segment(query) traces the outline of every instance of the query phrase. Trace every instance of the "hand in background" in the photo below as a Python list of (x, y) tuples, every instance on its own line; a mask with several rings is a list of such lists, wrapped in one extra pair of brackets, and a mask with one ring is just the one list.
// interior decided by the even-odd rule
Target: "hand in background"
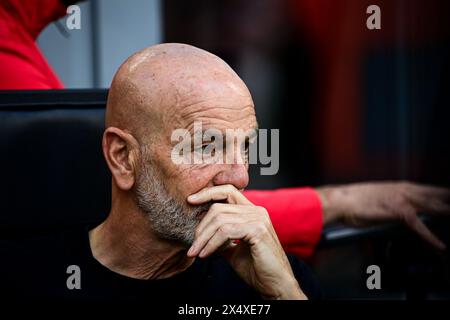
[(423, 212), (429, 214), (450, 214), (450, 190), (443, 188), (406, 182), (365, 182), (339, 186), (325, 186), (317, 189), (322, 201), (324, 224), (339, 220), (353, 226), (363, 226), (372, 223), (398, 220), (403, 222), (410, 228), (435, 247), (444, 250), (446, 246), (443, 242), (439, 240), (419, 218), (418, 213)]

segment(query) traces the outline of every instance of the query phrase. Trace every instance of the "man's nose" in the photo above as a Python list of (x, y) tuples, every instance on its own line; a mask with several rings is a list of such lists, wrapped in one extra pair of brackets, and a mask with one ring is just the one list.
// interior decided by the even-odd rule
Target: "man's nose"
[(227, 167), (216, 175), (213, 180), (214, 185), (219, 185), (230, 184), (234, 185), (238, 189), (243, 189), (247, 186), (249, 182), (249, 178), (247, 166), (243, 164), (233, 164), (225, 166)]

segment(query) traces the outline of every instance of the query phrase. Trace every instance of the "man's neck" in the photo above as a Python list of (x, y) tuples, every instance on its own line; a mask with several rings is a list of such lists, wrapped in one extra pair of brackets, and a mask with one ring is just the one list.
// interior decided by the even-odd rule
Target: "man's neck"
[(94, 258), (110, 270), (115, 272), (133, 278), (142, 279), (161, 279), (170, 277), (187, 269), (195, 260), (186, 256), (186, 249), (178, 243), (157, 237), (152, 231), (149, 223), (140, 212), (127, 213), (127, 218), (123, 220), (122, 215), (112, 211), (107, 219), (100, 225), (90, 231), (89, 236), (90, 247)]

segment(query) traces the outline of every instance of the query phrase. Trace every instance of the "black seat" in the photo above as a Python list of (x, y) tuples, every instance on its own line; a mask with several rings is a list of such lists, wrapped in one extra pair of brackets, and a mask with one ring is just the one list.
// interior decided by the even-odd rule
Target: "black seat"
[(38, 234), (86, 224), (95, 224), (101, 222), (107, 215), (110, 205), (110, 192), (111, 178), (102, 154), (101, 141), (104, 125), (104, 111), (107, 94), (106, 90), (59, 90), (42, 92), (0, 92), (0, 141), (2, 177), (0, 185), (0, 238)]
[[(0, 240), (30, 237), (89, 224), (94, 225), (100, 223), (109, 213), (111, 178), (102, 154), (101, 141), (104, 126), (103, 121), (107, 90), (62, 90), (55, 91), (0, 92), (0, 167), (1, 171), (0, 190)], [(395, 297), (403, 297), (404, 292), (410, 297), (423, 298), (428, 291), (433, 292), (442, 287), (448, 292), (448, 281), (444, 283), (444, 272), (448, 273), (448, 252), (445, 260), (432, 255), (429, 247), (401, 226), (374, 226), (367, 229), (328, 228), (324, 230), (322, 243), (317, 250), (321, 252), (313, 261), (313, 267), (322, 283), (327, 297), (386, 297), (366, 290), (361, 291), (361, 272), (373, 263), (383, 265), (383, 286)], [(432, 229), (448, 244), (449, 220), (436, 219)], [(435, 277), (429, 287), (421, 285), (430, 280), (430, 273)], [(409, 278), (415, 279), (409, 287), (405, 287)], [(352, 264), (348, 265), (349, 251), (352, 255)], [(330, 272), (335, 266), (340, 272)], [(346, 264), (345, 270), (338, 267)]]

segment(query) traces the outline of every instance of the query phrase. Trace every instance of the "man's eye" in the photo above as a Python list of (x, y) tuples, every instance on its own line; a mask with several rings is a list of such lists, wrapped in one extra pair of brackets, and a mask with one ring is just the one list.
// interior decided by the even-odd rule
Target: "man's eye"
[(250, 145), (250, 141), (249, 143), (248, 139), (245, 143), (244, 149), (247, 154), (248, 154)]
[(201, 147), (196, 147), (192, 150), (197, 153), (202, 153), (203, 149), (203, 146), (199, 146)]
[(249, 153), (250, 143), (248, 140), (244, 142), (243, 148), (244, 154), (247, 156)]
[(208, 153), (212, 155), (213, 157), (215, 154), (215, 150), (216, 152), (215, 146), (212, 142), (211, 144), (204, 145), (203, 152), (208, 154)]
[(204, 144), (206, 145), (203, 145), (194, 149), (194, 152), (203, 153), (204, 153), (206, 149), (207, 149), (209, 145), (208, 144)]

